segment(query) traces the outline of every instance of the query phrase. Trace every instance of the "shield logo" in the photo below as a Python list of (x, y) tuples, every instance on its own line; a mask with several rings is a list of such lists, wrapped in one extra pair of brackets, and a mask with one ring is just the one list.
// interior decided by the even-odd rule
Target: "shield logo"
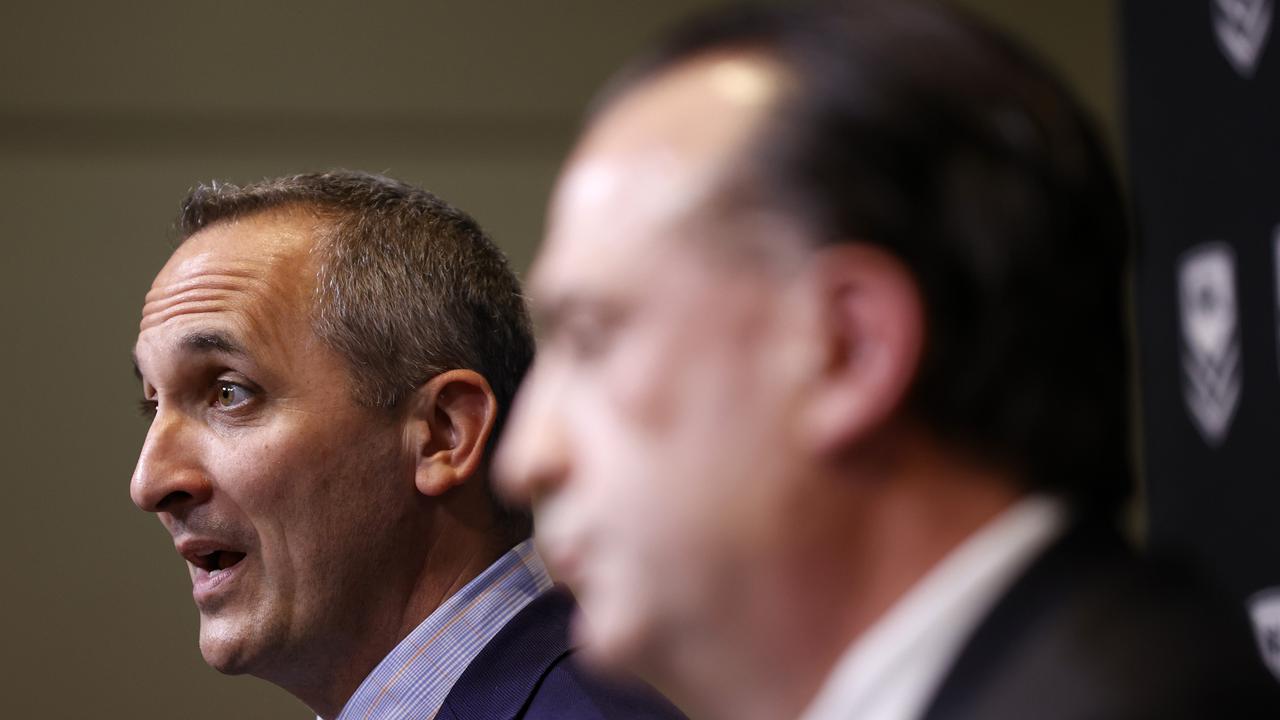
[(1280, 680), (1280, 587), (1273, 587), (1257, 592), (1248, 598), (1247, 603), (1260, 653), (1266, 665), (1276, 677)]
[(1184, 396), (1191, 419), (1207, 443), (1216, 447), (1225, 439), (1240, 398), (1242, 381), (1241, 348), (1235, 287), (1235, 260), (1232, 246), (1223, 242), (1211, 242), (1194, 247), (1183, 254), (1179, 262), (1178, 277)]
[(1272, 19), (1272, 0), (1211, 0), (1211, 11), (1215, 35), (1220, 49), (1237, 73), (1246, 78), (1252, 76), (1267, 41)]

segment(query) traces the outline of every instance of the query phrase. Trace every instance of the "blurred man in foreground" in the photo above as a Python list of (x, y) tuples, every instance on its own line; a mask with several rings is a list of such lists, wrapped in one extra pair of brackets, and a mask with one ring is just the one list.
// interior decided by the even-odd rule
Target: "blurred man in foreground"
[(597, 660), (638, 670), (697, 718), (1135, 718), (1275, 716), (1276, 690), (1253, 654), (1242, 617), (1218, 609), (1192, 587), (1131, 556), (1112, 524), (1130, 484), (1124, 283), (1128, 240), (1120, 196), (1096, 134), (1063, 88), (1004, 38), (940, 6), (888, 0), (722, 12), (692, 25), (624, 72), (605, 94), (560, 178), (529, 290), (543, 342), (498, 458), (500, 481), (512, 495), (532, 500), (548, 560), (579, 594), (578, 631)]
[(132, 480), (132, 499), (142, 509), (157, 513), (191, 570), (203, 658), (224, 673), (249, 673), (285, 688), (324, 718), (673, 718), (674, 710), (644, 690), (606, 686), (581, 673), (571, 661), (565, 633), (572, 602), (553, 585), (529, 541), (530, 519), (495, 502), (488, 480), (488, 449), (534, 350), (520, 288), (505, 259), (470, 217), (425, 192), (377, 175), (337, 172), (281, 178), (243, 187), (216, 184), (199, 188), (185, 201), (180, 223), (184, 238), (147, 293), (134, 358), (152, 423)]

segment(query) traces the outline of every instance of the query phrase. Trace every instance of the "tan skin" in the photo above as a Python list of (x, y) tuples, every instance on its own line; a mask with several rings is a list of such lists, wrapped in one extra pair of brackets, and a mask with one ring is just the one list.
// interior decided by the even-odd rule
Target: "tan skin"
[(131, 482), (131, 497), (141, 509), (156, 513), (189, 565), (200, 619), (200, 648), (207, 662), (223, 672), (252, 674), (282, 686), (323, 717), (335, 717), (366, 675), (420, 621), (507, 549), (494, 528), (484, 481), (484, 450), (496, 416), (496, 399), (484, 378), (469, 370), (454, 370), (432, 378), (392, 410), (367, 407), (354, 398), (348, 365), (313, 333), (309, 322), (314, 273), (310, 251), (317, 219), (296, 209), (262, 213), (203, 229), (178, 247), (147, 293), (134, 357), (153, 419)]
[(726, 214), (717, 199), (789, 78), (758, 56), (726, 54), (693, 59), (629, 91), (592, 124), (569, 160), (553, 197), (545, 242), (531, 274), (530, 294), (541, 333), (538, 359), (517, 400), (497, 461), (500, 484), (513, 497), (533, 501), (544, 556), (577, 593), (582, 609), (574, 629), (598, 663), (637, 670), (695, 717), (759, 720), (799, 716), (842, 651), (959, 541), (1018, 499), (1010, 476), (940, 442), (904, 412), (904, 402), (923, 351), (925, 314), (918, 286), (901, 262), (872, 246), (852, 242), (811, 252), (800, 229), (781, 216)]

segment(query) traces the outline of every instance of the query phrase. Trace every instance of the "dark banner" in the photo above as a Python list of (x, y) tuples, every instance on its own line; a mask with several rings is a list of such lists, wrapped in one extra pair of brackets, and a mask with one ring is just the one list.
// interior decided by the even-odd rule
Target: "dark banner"
[(1122, 3), (1129, 156), (1139, 242), (1136, 291), (1143, 418), (1143, 459), (1152, 546), (1189, 554), (1242, 600), (1251, 612), (1264, 657), (1280, 677), (1280, 59), (1272, 0), (1134, 0)]

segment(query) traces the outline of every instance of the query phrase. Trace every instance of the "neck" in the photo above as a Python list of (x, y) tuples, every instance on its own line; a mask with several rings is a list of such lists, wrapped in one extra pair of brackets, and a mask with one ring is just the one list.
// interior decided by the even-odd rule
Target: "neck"
[(806, 484), (806, 494), (789, 511), (790, 516), (806, 518), (772, 540), (779, 548), (749, 569), (747, 585), (738, 592), (739, 601), (700, 647), (688, 647), (663, 676), (650, 678), (695, 716), (752, 720), (801, 716), (842, 654), (952, 550), (1019, 499), (1021, 492), (1007, 475), (969, 465), (927, 447), (913, 446), (896, 455), (887, 474), (883, 465), (870, 474), (866, 468), (837, 468)]
[(353, 601), (368, 605), (360, 614), (366, 621), (359, 627), (340, 628), (341, 637), (325, 637), (323, 647), (295, 653), (296, 661), (288, 664), (284, 675), (262, 678), (277, 684), (306, 704), (321, 718), (336, 718), (364, 680), (401, 641), (446, 601), (487, 568), (509, 549), (510, 544), (496, 537), (491, 527), (462, 522), (451, 517), (432, 525), (431, 531), (400, 548), (414, 547), (421, 557), (416, 572), (400, 577), (379, 578), (381, 585), (350, 593)]

